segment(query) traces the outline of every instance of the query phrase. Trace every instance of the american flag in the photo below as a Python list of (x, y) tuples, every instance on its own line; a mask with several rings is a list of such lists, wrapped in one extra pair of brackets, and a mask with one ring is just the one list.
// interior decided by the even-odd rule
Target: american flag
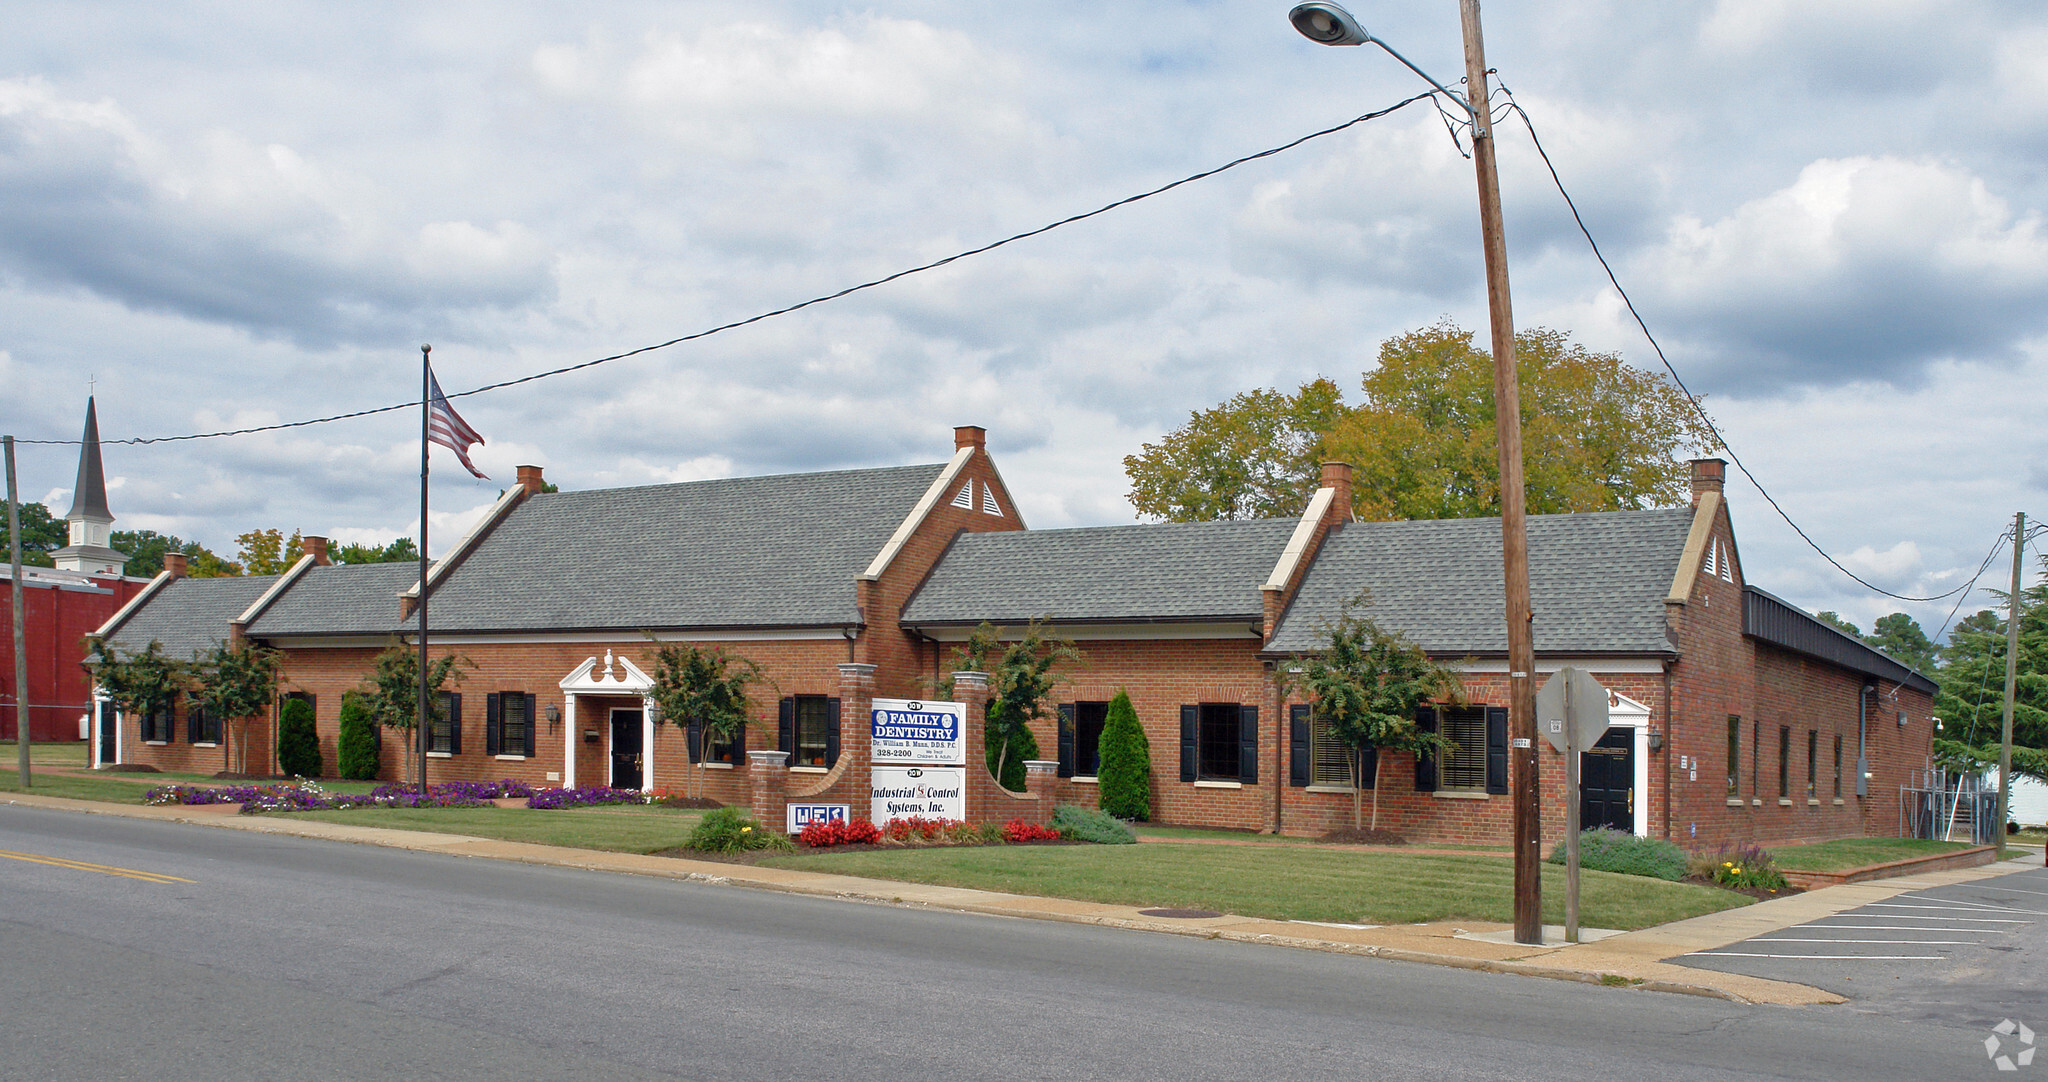
[(440, 444), (452, 450), (462, 464), (474, 476), (480, 479), (489, 479), (470, 460), (467, 451), (470, 446), (485, 444), (484, 438), (472, 428), (456, 412), (446, 398), (429, 367), (428, 380), (430, 389), (428, 425), (428, 436), (431, 442)]

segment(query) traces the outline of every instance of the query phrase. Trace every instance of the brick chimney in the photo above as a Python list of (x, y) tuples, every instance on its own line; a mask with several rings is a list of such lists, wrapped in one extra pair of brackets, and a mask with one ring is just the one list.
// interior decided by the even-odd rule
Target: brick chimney
[(329, 554), (329, 542), (327, 538), (315, 536), (307, 536), (302, 538), (302, 554), (314, 556), (316, 566), (328, 566), (332, 563)]
[(985, 450), (986, 429), (979, 426), (956, 426), (954, 430), (956, 451), (967, 448), (978, 450)]
[(1708, 492), (1723, 493), (1724, 487), (1726, 462), (1718, 458), (1702, 458), (1691, 460), (1691, 487), (1694, 505), (1698, 503), (1700, 496)]
[(536, 465), (521, 465), (516, 467), (517, 483), (524, 488), (528, 497), (541, 494), (544, 488), (543, 467)]
[(176, 552), (167, 552), (164, 557), (163, 568), (174, 579), (188, 577), (188, 559), (185, 554)]
[(1321, 478), (1319, 487), (1334, 489), (1334, 496), (1325, 521), (1341, 523), (1349, 522), (1353, 515), (1353, 497), (1352, 488), (1353, 466), (1344, 462), (1324, 462), (1321, 467)]

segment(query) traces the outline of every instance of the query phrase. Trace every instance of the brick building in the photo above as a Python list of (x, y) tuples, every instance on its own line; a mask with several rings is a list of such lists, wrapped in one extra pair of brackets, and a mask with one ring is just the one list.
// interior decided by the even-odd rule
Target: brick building
[[(1461, 673), (1468, 701), (1426, 709), (1423, 720), (1456, 741), (1456, 752), (1423, 760), (1392, 753), (1372, 773), (1382, 827), (1417, 839), (1501, 843), (1508, 837), (1505, 646), (1498, 520), (1352, 522), (1349, 468), (1334, 463), (1298, 519), (1026, 531), (977, 428), (963, 427), (943, 464), (547, 494), (534, 467), (431, 572), (430, 649), (467, 659), (429, 753), (432, 778), (703, 790), (777, 818), (784, 801), (867, 802), (867, 708), (871, 697), (928, 698), (955, 668), (955, 648), (983, 621), (1014, 629), (1042, 617), (1084, 649), (1035, 736), (1059, 756), (1035, 767), (1028, 796), (1012, 797), (970, 768), (982, 809), (1093, 802), (1096, 745), (1107, 700), (1129, 690), (1152, 749), (1156, 820), (1312, 835), (1351, 825), (1353, 789), (1340, 753), (1284, 676), (1351, 602)], [(1585, 819), (1692, 845), (1892, 833), (1901, 783), (1929, 754), (1932, 682), (1745, 582), (1716, 459), (1694, 463), (1694, 503), (1679, 509), (1531, 517), (1529, 531), (1539, 675), (1567, 664), (1592, 672), (1609, 691), (1613, 726), (1586, 758)], [(291, 571), (269, 580), (187, 580), (169, 568), (135, 605), (101, 629), (116, 648), (246, 636), (284, 651), (284, 692), (313, 699), (326, 761), (332, 764), (340, 694), (361, 685), (376, 653), (407, 634), (417, 571), (404, 565), (331, 566), (317, 537)], [(660, 722), (644, 697), (655, 641), (712, 644), (759, 664), (768, 680), (747, 730), (729, 743)], [(177, 717), (115, 720), (121, 759), (193, 768), (222, 753)], [(1562, 829), (1562, 759), (1543, 747), (1546, 835)], [(955, 693), (974, 704), (986, 693), (970, 678)], [(387, 744), (386, 776), (403, 769)]]

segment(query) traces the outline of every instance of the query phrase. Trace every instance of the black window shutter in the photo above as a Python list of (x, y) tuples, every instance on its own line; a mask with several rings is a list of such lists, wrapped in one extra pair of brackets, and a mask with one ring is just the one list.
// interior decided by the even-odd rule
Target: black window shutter
[(1310, 733), (1311, 707), (1307, 704), (1292, 704), (1289, 709), (1289, 784), (1294, 787), (1306, 787), (1310, 781)]
[[(1437, 764), (1435, 756), (1430, 753), (1421, 753), (1416, 756), (1415, 790), (1419, 792), (1434, 792), (1437, 787)], [(1434, 707), (1423, 706), (1417, 708), (1416, 721), (1418, 731), (1425, 733), (1437, 733), (1437, 713)]]
[(1487, 707), (1486, 712), (1486, 793), (1505, 796), (1509, 791), (1508, 778), (1509, 766), (1508, 711), (1505, 707)]
[(779, 701), (778, 726), (778, 739), (777, 750), (787, 753), (794, 753), (793, 738), (795, 700), (791, 697), (784, 697)]
[(747, 726), (743, 721), (734, 732), (731, 742), (731, 755), (730, 762), (736, 766), (746, 763), (746, 740)]
[(451, 755), (461, 754), (461, 709), (462, 697), (460, 693), (451, 693), (449, 697), (448, 712), (449, 751)]
[(841, 739), (841, 700), (837, 698), (830, 698), (828, 704), (826, 742), (826, 765), (828, 769), (835, 766), (840, 753)]
[(702, 718), (690, 720), (687, 730), (686, 742), (689, 762), (693, 765), (699, 764), (703, 757), (703, 749), (702, 745), (704, 730)]
[(537, 716), (537, 695), (527, 692), (524, 696), (525, 704), (525, 718), (523, 754), (530, 759), (536, 755), (537, 743), (537, 731), (539, 720)]
[(1256, 783), (1258, 779), (1258, 707), (1254, 705), (1240, 705), (1239, 710), (1240, 723), (1239, 728), (1239, 781), (1246, 784)]
[(1073, 703), (1059, 704), (1058, 711), (1057, 753), (1059, 765), (1057, 773), (1058, 777), (1071, 777), (1075, 776), (1076, 758), (1076, 709)]
[(1180, 772), (1182, 781), (1191, 782), (1197, 780), (1199, 767), (1199, 707), (1192, 705), (1183, 705), (1180, 709)]
[(495, 756), (502, 753), (501, 741), (502, 727), (501, 700), (500, 693), (487, 693), (486, 728), (486, 755)]
[(200, 740), (203, 721), (200, 709), (196, 703), (188, 701), (186, 705), (187, 733), (187, 739), (189, 743), (196, 743)]
[(1358, 783), (1361, 788), (1372, 789), (1376, 787), (1378, 747), (1368, 745), (1359, 751), (1360, 758), (1359, 763), (1360, 777)]

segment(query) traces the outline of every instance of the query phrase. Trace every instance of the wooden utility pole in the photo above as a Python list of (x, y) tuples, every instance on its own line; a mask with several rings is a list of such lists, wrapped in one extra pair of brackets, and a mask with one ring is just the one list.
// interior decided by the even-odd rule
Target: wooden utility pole
[(25, 608), (19, 506), (17, 491), (14, 436), (0, 437), (4, 445), (7, 498), (7, 520), (12, 578), (10, 594), (15, 683), (15, 713), (18, 754), (19, 785), (24, 789), (31, 788), (31, 731), (28, 710), (29, 702), (24, 619)]
[(2020, 512), (2015, 515), (2013, 538), (2013, 557), (2008, 612), (2008, 625), (1999, 768), (2000, 784), (1994, 827), (1998, 857), (2002, 859), (2005, 853), (2009, 811), (2011, 759), (2019, 639), (2022, 562), (2025, 545), (2025, 514)]
[(1460, 0), (1466, 63), (1466, 95), (1471, 107), (1473, 156), (1478, 186), (1494, 370), (1494, 400), (1499, 461), (1502, 538), (1509, 672), (1510, 754), (1513, 804), (1515, 941), (1532, 945), (1542, 942), (1540, 868), (1540, 788), (1537, 773), (1533, 639), (1526, 529), (1526, 507), (1514, 332), (1494, 140), (1491, 126), (1488, 69), (1485, 61), (1478, 0)]

